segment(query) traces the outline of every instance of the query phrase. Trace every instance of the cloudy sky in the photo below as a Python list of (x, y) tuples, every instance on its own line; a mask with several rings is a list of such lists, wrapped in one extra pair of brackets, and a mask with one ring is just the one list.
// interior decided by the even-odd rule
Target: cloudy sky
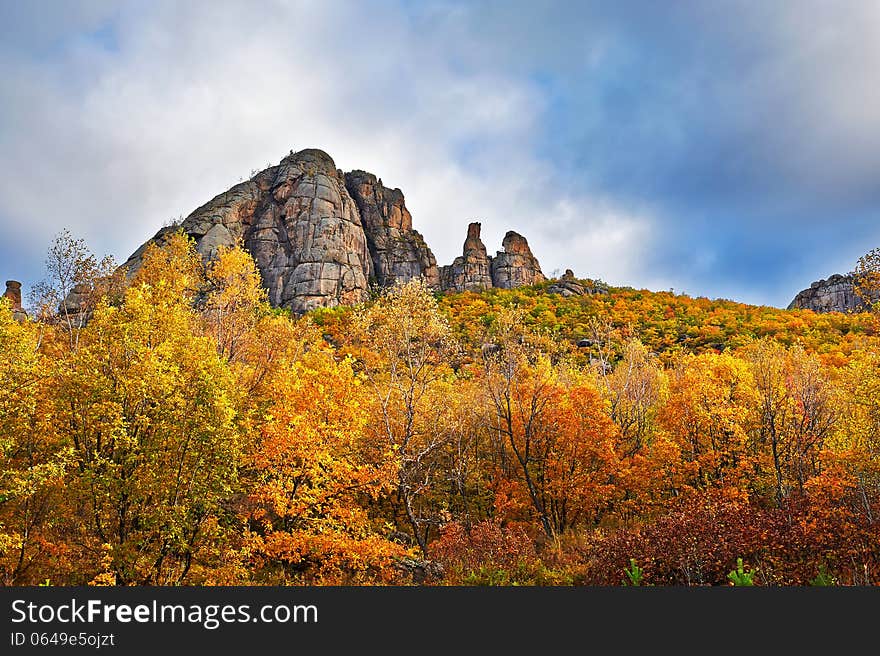
[(187, 213), (257, 169), (276, 163), (293, 148), (322, 147), (345, 170), (362, 167), (403, 190), (415, 221), (442, 264), (459, 254), (469, 220), (482, 220), (485, 245), (494, 252), (508, 228), (526, 235), (547, 274), (569, 267), (578, 275), (620, 284), (782, 306), (813, 280), (851, 269), (859, 255), (880, 244), (880, 4), (871, 0), (801, 0), (783, 3), (725, 0), (553, 2), (354, 1), (140, 2), (0, 1), (0, 279), (39, 280), (47, 243), (64, 228), (85, 239), (96, 253), (123, 260), (167, 220)]

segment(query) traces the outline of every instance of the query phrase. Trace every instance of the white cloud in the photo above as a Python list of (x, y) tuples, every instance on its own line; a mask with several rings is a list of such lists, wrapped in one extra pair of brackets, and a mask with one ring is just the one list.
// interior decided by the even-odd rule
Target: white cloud
[[(0, 6), (0, 220), (4, 225), (0, 277), (35, 278), (51, 235), (68, 226), (96, 249), (123, 259), (168, 219), (187, 213), (258, 168), (276, 162), (292, 148), (323, 147), (342, 169), (363, 168), (404, 190), (416, 224), (443, 264), (459, 254), (468, 220), (481, 220), (487, 249), (495, 251), (508, 228), (525, 234), (546, 271), (567, 268), (616, 283), (661, 288), (672, 286), (778, 302), (825, 271), (827, 258), (846, 259), (876, 227), (862, 226), (856, 235), (851, 217), (877, 201), (876, 166), (880, 143), (880, 92), (872, 77), (878, 56), (880, 9), (870, 3), (807, 0), (796, 9), (734, 1), (708, 10), (702, 2), (683, 2), (675, 12), (649, 3), (524, 4), (513, 12), (507, 5), (446, 2), (415, 3), (291, 2), (286, 1), (105, 3), (95, 0), (52, 12), (43, 4)], [(831, 221), (848, 222), (833, 250), (800, 248), (798, 264), (762, 273), (760, 289), (754, 273), (731, 274), (730, 254), (713, 222), (727, 209), (744, 231), (762, 233), (761, 247), (773, 251)], [(680, 257), (676, 246), (699, 238), (716, 258)]]
[[(0, 165), (0, 213), (13, 240), (41, 251), (55, 233), (68, 226), (100, 252), (111, 252), (122, 261), (168, 219), (188, 212), (258, 168), (278, 161), (290, 148), (319, 147), (331, 153), (340, 169), (365, 168), (404, 190), (418, 228), (444, 264), (459, 253), (469, 219), (482, 219), (487, 249), (496, 250), (507, 228), (526, 234), (546, 269), (574, 267), (584, 274), (627, 276), (632, 270), (620, 268), (635, 236), (628, 218), (611, 208), (593, 216), (576, 192), (557, 188), (553, 170), (532, 155), (533, 135), (545, 102), (525, 80), (476, 69), (464, 71), (450, 63), (441, 35), (412, 32), (402, 12), (358, 3), (221, 3), (156, 3), (120, 12), (111, 49), (100, 41), (75, 39), (60, 58), (6, 61), (2, 136), (5, 155)], [(460, 157), (474, 142), (479, 146), (466, 158)], [(599, 247), (600, 236), (617, 235)], [(607, 226), (614, 212), (616, 228)]]

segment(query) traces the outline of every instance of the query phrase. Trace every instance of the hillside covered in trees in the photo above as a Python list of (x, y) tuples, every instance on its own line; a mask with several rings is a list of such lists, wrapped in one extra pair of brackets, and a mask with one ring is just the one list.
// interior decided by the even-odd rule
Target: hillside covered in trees
[[(83, 244), (65, 236), (50, 250), (50, 278), (30, 319), (0, 301), (0, 575), (4, 585), (413, 584), (865, 585), (880, 582), (880, 324), (874, 312), (820, 314), (583, 283), (602, 292), (568, 297), (548, 292), (553, 280), (521, 288), (454, 293), (434, 292), (418, 279), (377, 292), (364, 304), (317, 309), (300, 317), (269, 305), (254, 259), (240, 248), (222, 246), (207, 268), (192, 242), (180, 232), (147, 247), (134, 279), (89, 256)], [(74, 286), (83, 291), (74, 313), (64, 301)]]

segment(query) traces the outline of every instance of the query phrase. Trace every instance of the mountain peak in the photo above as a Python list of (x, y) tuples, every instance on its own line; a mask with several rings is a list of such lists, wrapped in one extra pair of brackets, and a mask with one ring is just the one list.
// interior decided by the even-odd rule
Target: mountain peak
[[(205, 259), (213, 258), (220, 247), (240, 243), (253, 255), (272, 304), (299, 313), (315, 308), (365, 301), (371, 280), (382, 287), (421, 276), (435, 290), (476, 290), (494, 287), (511, 288), (545, 280), (525, 238), (512, 230), (505, 235), (502, 252), (492, 259), (480, 238), (480, 222), (469, 223), (462, 256), (439, 270), (432, 252), (416, 229), (401, 190), (386, 188), (378, 176), (360, 169), (343, 174), (328, 153), (315, 147), (288, 153), (277, 167), (271, 167), (215, 197), (186, 217), (180, 225), (163, 228), (149, 241), (161, 244), (171, 232), (180, 229), (195, 240), (199, 251)], [(139, 267), (146, 243), (125, 262), (132, 275)]]
[(330, 155), (321, 149), (313, 148), (308, 148), (295, 152), (291, 150), (290, 154), (283, 158), (281, 164), (287, 164), (291, 163), (306, 164), (311, 163), (317, 165), (325, 172), (330, 171), (335, 172), (337, 169), (334, 161)]

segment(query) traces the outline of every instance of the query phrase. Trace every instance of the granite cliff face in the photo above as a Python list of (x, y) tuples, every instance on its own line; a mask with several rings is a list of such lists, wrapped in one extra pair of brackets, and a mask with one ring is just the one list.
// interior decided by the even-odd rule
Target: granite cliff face
[[(180, 229), (196, 240), (198, 251), (207, 259), (214, 255), (220, 246), (227, 246), (240, 242), (254, 257), (272, 304), (301, 313), (317, 307), (356, 303), (366, 299), (369, 278), (373, 273), (372, 261), (357, 206), (346, 189), (343, 176), (329, 156), (321, 150), (309, 149), (288, 156), (277, 166), (271, 167), (216, 197), (189, 215), (181, 225), (164, 228), (152, 240), (160, 243), (167, 234)], [(132, 272), (139, 267), (145, 244), (125, 263)]]
[[(181, 230), (196, 241), (197, 249), (206, 260), (214, 257), (220, 247), (239, 243), (253, 255), (272, 304), (301, 313), (319, 307), (358, 303), (366, 299), (371, 282), (383, 287), (422, 276), (432, 289), (480, 291), (494, 286), (508, 288), (532, 284), (546, 280), (524, 237), (509, 231), (496, 258), (489, 257), (480, 237), (480, 223), (470, 224), (462, 255), (450, 265), (438, 269), (433, 253), (412, 225), (412, 218), (400, 189), (388, 189), (377, 176), (358, 169), (343, 175), (327, 153), (313, 148), (291, 154), (276, 165), (235, 186), (195, 210), (178, 225), (162, 228), (150, 241), (161, 245), (174, 231)], [(132, 277), (140, 266), (147, 241), (124, 264)]]
[(864, 310), (866, 306), (863, 300), (855, 293), (853, 276), (836, 274), (827, 279), (814, 282), (809, 288), (799, 292), (789, 305), (787, 309), (808, 309), (818, 312), (858, 312)]
[(372, 258), (375, 280), (381, 286), (389, 286), (398, 281), (404, 282), (423, 275), (429, 287), (436, 289), (440, 287), (439, 271), (433, 254), (420, 234), (412, 228), (412, 217), (405, 205), (403, 194), (400, 189), (389, 189), (373, 174), (357, 170), (345, 174), (345, 186), (358, 208)]

